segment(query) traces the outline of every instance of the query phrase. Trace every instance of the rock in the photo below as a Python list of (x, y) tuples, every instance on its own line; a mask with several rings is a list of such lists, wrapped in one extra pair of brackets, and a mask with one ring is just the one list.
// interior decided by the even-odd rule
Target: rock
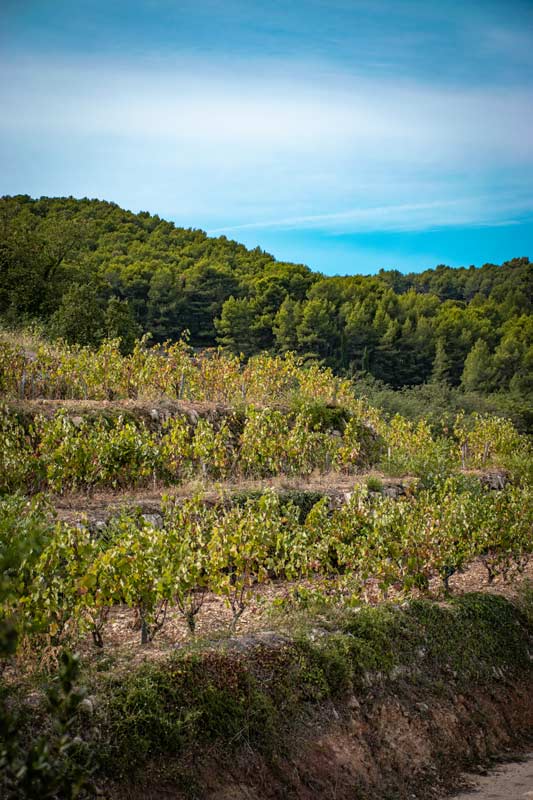
[(348, 697), (348, 698), (346, 702), (346, 707), (351, 710), (356, 710), (360, 709), (360, 704), (354, 694), (353, 694)]
[(81, 701), (79, 707), (85, 714), (91, 715), (94, 713), (95, 705), (95, 698), (92, 696), (88, 696)]
[(483, 485), (492, 490), (503, 490), (509, 481), (508, 473), (504, 471), (496, 471), (494, 472), (490, 472), (480, 475), (480, 481)]
[(163, 519), (161, 515), (156, 513), (150, 513), (148, 514), (143, 514), (142, 517), (145, 522), (150, 525), (157, 529), (162, 529)]
[(387, 497), (395, 499), (406, 494), (405, 487), (401, 484), (385, 484), (382, 489), (382, 494)]

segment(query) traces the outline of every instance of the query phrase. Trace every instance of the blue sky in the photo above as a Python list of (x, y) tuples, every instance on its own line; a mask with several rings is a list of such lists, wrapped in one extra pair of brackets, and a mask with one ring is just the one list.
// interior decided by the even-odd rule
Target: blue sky
[(302, 262), (328, 273), (372, 273), (383, 267), (410, 271), (445, 263), (456, 266), (533, 254), (533, 4), (528, 0), (411, 2), (407, 0), (304, 0), (260, 2), (253, 0), (83, 0), (3, 0), (0, 27), (0, 194), (89, 196), (112, 200), (132, 210), (147, 210), (186, 226), (197, 227), (266, 249), (278, 258)]

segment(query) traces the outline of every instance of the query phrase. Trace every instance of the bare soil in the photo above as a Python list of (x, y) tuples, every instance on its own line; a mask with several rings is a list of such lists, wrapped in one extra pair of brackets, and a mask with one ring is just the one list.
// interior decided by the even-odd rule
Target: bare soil
[(334, 472), (326, 473), (316, 473), (309, 476), (281, 476), (257, 479), (240, 477), (232, 480), (203, 482), (200, 478), (169, 486), (157, 485), (151, 488), (107, 490), (98, 490), (90, 493), (82, 492), (69, 492), (51, 497), (51, 501), (60, 518), (68, 522), (76, 521), (84, 514), (90, 519), (105, 519), (126, 506), (137, 506), (146, 513), (156, 513), (160, 510), (162, 494), (184, 498), (191, 497), (199, 491), (204, 491), (206, 502), (216, 502), (220, 497), (240, 493), (260, 491), (270, 488), (283, 492), (295, 491), (325, 493), (342, 500), (357, 485), (364, 484), (369, 477), (378, 477), (387, 486), (400, 488), (417, 480), (413, 478), (391, 479), (376, 470), (357, 475)]
[(147, 416), (153, 419), (164, 419), (169, 416), (180, 413), (195, 416), (213, 416), (217, 417), (230, 413), (232, 409), (219, 403), (182, 400), (136, 400), (132, 399), (114, 400), (90, 400), (50, 399), (39, 398), (32, 400), (9, 400), (9, 407), (30, 414), (41, 414), (45, 416), (53, 416), (59, 409), (64, 410), (70, 415), (98, 413), (122, 413), (126, 412), (141, 418)]
[(451, 800), (531, 800), (533, 796), (533, 752), (522, 757), (499, 765), (482, 776), (476, 775), (467, 776), (468, 787), (459, 794), (454, 795)]
[[(180, 800), (354, 800), (432, 800), (445, 797), (464, 783), (461, 772), (472, 765), (486, 766), (494, 755), (507, 748), (515, 748), (522, 742), (516, 732), (533, 731), (533, 680), (527, 685), (506, 682), (460, 694), (440, 688), (396, 687), (393, 694), (382, 690), (360, 701), (354, 697), (348, 698), (345, 708), (324, 706), (316, 717), (308, 720), (293, 743), (292, 756), (269, 761), (247, 748), (230, 763), (211, 751), (191, 762), (189, 776), (177, 786), (160, 778), (165, 765), (153, 764), (141, 782), (112, 787), (112, 800), (154, 800), (161, 798)], [(507, 795), (504, 800), (514, 800), (513, 795)]]

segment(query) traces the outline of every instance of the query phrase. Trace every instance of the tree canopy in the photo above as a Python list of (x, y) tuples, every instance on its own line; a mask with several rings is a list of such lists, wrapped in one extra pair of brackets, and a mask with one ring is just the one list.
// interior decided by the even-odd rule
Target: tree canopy
[(107, 201), (20, 196), (0, 198), (0, 316), (8, 325), (40, 320), (52, 335), (86, 344), (96, 344), (107, 336), (120, 336), (126, 353), (137, 335), (150, 332), (155, 342), (178, 339), (186, 330), (193, 347), (222, 346), (247, 357), (263, 350), (282, 353), (291, 350), (310, 360), (319, 360), (343, 374), (365, 373), (395, 388), (437, 382), (485, 393), (506, 391), (529, 396), (533, 386), (532, 264), (526, 257), (480, 267), (454, 268), (441, 265), (418, 274), (382, 270), (375, 276), (326, 277), (301, 264), (281, 262), (259, 248), (251, 250), (225, 237), (209, 237), (201, 230), (181, 228), (145, 211), (135, 214)]

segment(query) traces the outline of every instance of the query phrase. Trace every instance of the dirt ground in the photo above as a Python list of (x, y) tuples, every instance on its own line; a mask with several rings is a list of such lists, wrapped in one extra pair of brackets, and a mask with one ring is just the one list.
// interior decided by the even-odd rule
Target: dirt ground
[(146, 513), (156, 513), (160, 510), (162, 494), (183, 498), (190, 497), (202, 491), (207, 502), (216, 502), (220, 497), (240, 493), (259, 491), (271, 488), (281, 492), (297, 491), (328, 494), (341, 500), (357, 485), (364, 484), (371, 477), (380, 479), (384, 486), (395, 487), (399, 490), (417, 480), (408, 476), (400, 478), (388, 478), (378, 471), (371, 471), (356, 475), (336, 472), (322, 473), (317, 471), (309, 476), (280, 476), (256, 479), (239, 477), (233, 480), (214, 482), (211, 478), (207, 484), (199, 478), (186, 481), (180, 484), (164, 487), (157, 485), (151, 488), (111, 490), (99, 490), (91, 493), (81, 492), (69, 492), (62, 495), (51, 496), (51, 502), (61, 520), (72, 523), (77, 522), (83, 514), (90, 520), (105, 519), (126, 506), (136, 506)]
[(467, 776), (469, 788), (459, 794), (455, 794), (450, 800), (533, 800), (533, 753), (529, 753), (522, 758), (511, 763), (501, 764), (482, 776)]

